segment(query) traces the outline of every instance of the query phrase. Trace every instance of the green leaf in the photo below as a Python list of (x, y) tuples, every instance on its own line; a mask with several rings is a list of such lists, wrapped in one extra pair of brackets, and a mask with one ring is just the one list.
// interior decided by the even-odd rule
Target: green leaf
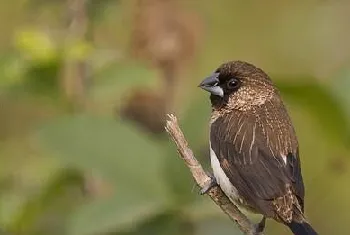
[(38, 30), (28, 29), (30, 30), (25, 30), (17, 32), (14, 39), (16, 47), (19, 51), (25, 58), (38, 64), (43, 63), (49, 63), (57, 60), (58, 52), (55, 44), (51, 38), (45, 33)]
[(237, 225), (228, 218), (220, 217), (210, 217), (212, 218), (208, 218), (198, 221), (195, 225), (195, 231), (194, 235), (210, 235), (214, 234), (227, 235), (239, 235), (243, 234), (239, 229)]
[(24, 75), (26, 68), (26, 64), (23, 59), (21, 59), (13, 53), (7, 53), (0, 56), (0, 88), (6, 88), (23, 82)]
[(335, 77), (330, 84), (330, 90), (334, 96), (338, 98), (340, 100), (340, 104), (345, 110), (348, 115), (349, 118), (350, 116), (350, 99), (349, 90), (348, 90), (350, 86), (350, 70), (349, 68), (345, 68), (341, 70), (333, 77)]
[(46, 95), (50, 93), (50, 97), (57, 96), (60, 92), (59, 80), (62, 63), (62, 53), (58, 46), (50, 36), (44, 32), (36, 29), (31, 29), (27, 29), (16, 32), (14, 42), (18, 57), (16, 61), (8, 61), (9, 66), (3, 69), (4, 71), (10, 78), (13, 82), (14, 88), (35, 94), (41, 93)]
[(87, 234), (104, 230), (109, 226), (118, 227), (128, 226), (132, 222), (146, 218), (145, 214), (152, 214), (163, 209), (168, 199), (165, 185), (160, 173), (160, 167), (162, 156), (161, 148), (146, 135), (127, 123), (109, 118), (103, 118), (83, 116), (74, 116), (59, 119), (48, 124), (41, 129), (39, 136), (42, 143), (58, 154), (62, 162), (100, 176), (111, 184), (113, 194), (110, 198), (98, 200), (83, 208), (73, 216), (70, 234)]
[[(130, 230), (131, 231), (117, 233), (116, 235), (149, 235), (153, 234), (160, 235), (177, 235), (181, 234), (186, 235), (193, 235), (193, 227), (190, 220), (181, 214), (174, 212), (168, 211), (160, 214), (153, 217), (136, 227)], [(112, 234), (116, 234), (114, 233), (109, 233), (106, 235)]]
[(196, 197), (199, 197), (199, 191), (193, 178), (188, 168), (185, 164), (183, 160), (181, 160), (177, 153), (175, 145), (172, 143), (166, 145), (167, 147), (165, 151), (165, 157), (163, 161), (164, 164), (163, 171), (164, 178), (166, 179), (168, 188), (171, 192), (170, 196), (172, 197), (173, 206), (179, 209), (185, 206), (189, 203), (196, 199)]
[[(19, 214), (15, 219), (9, 229), (14, 233), (19, 234), (35, 234), (35, 235), (51, 233), (52, 235), (57, 234), (62, 234), (65, 228), (65, 224), (68, 212), (70, 212), (82, 202), (82, 198), (84, 182), (83, 176), (80, 172), (73, 169), (63, 169), (49, 181), (47, 186), (40, 190), (40, 193), (34, 195), (27, 200)], [(55, 231), (51, 231), (53, 227), (55, 227)]]
[(112, 197), (105, 200), (97, 200), (82, 208), (74, 213), (71, 219), (69, 226), (68, 234), (71, 235), (98, 234), (112, 229), (116, 231), (124, 230), (128, 228), (136, 226), (153, 216), (162, 212), (163, 208), (160, 201), (154, 200), (150, 198), (144, 198), (140, 191), (136, 189), (133, 191), (127, 188), (127, 186), (119, 186), (123, 190), (127, 190), (127, 192), (121, 193), (117, 193)]
[(315, 82), (311, 83), (292, 83), (282, 82), (277, 84), (277, 85), (281, 92), (282, 96), (290, 102), (296, 103), (307, 110), (322, 127), (325, 133), (328, 137), (330, 141), (342, 142), (344, 144), (348, 142), (349, 132), (349, 122), (346, 114), (339, 102), (331, 93), (329, 90)]

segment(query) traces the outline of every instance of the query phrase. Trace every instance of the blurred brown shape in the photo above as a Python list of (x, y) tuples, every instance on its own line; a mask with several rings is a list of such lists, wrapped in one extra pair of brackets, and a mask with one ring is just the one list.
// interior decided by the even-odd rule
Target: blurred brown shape
[(159, 134), (164, 132), (165, 116), (165, 106), (162, 97), (151, 92), (145, 89), (140, 88), (130, 92), (130, 96), (122, 108), (120, 113), (121, 117), (135, 122), (148, 131), (154, 134)]
[(344, 156), (340, 157), (335, 157), (330, 159), (329, 161), (329, 165), (330, 169), (333, 173), (340, 174), (345, 174), (348, 169), (348, 158)]
[(137, 4), (134, 22), (134, 27), (132, 37), (132, 51), (134, 56), (153, 62), (157, 67), (161, 67), (165, 65), (170, 66), (170, 64), (174, 67), (179, 67), (186, 61), (190, 59), (194, 56), (201, 32), (201, 22), (196, 14), (187, 12), (178, 5), (179, 1), (175, 0), (137, 0)]
[(158, 90), (163, 93), (156, 95), (148, 91), (135, 91), (126, 105), (123, 112), (124, 116), (139, 123), (154, 133), (159, 133), (164, 131), (164, 114), (172, 111), (175, 97), (175, 91), (180, 78), (179, 73), (185, 67), (186, 63), (193, 59), (199, 41), (201, 29), (201, 24), (199, 19), (194, 13), (186, 12), (179, 4), (179, 0), (136, 0), (134, 22), (131, 40), (132, 53), (136, 58), (141, 59), (158, 70), (161, 75), (161, 86)]
[(101, 176), (96, 174), (97, 173), (89, 172), (85, 172), (84, 175), (84, 185), (83, 190), (84, 194), (90, 197), (96, 198), (101, 197), (108, 197), (112, 195), (113, 193), (113, 186), (108, 182), (104, 180)]
[(198, 16), (194, 13), (185, 11), (180, 5), (178, 0), (137, 0), (137, 4), (134, 22), (134, 27), (132, 35), (132, 51), (134, 56), (138, 58), (144, 59), (146, 63), (149, 63), (161, 71), (162, 77), (164, 97), (168, 100), (167, 106), (171, 109), (175, 91), (176, 85), (180, 77), (179, 73), (187, 63), (194, 57), (201, 33), (201, 24)]

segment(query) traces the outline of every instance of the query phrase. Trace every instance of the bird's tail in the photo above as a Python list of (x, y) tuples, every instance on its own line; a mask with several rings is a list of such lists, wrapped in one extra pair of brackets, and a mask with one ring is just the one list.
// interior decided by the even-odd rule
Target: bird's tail
[(287, 224), (287, 225), (293, 233), (295, 235), (318, 235), (318, 234), (312, 227), (312, 226), (305, 221), (300, 223), (293, 221), (291, 223)]

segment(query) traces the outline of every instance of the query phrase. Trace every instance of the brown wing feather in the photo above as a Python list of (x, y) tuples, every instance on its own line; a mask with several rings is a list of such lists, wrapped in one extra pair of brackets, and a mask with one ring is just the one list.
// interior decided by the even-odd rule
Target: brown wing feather
[[(250, 207), (267, 216), (287, 222), (292, 219), (293, 212), (293, 208), (299, 208), (299, 204), (303, 207), (304, 189), (300, 168), (300, 162), (298, 154), (298, 146), (293, 129), (288, 116), (282, 105), (279, 111), (282, 112), (283, 123), (268, 112), (272, 107), (263, 108), (260, 110), (252, 110), (248, 112), (233, 111), (229, 114), (218, 117), (212, 124), (210, 138), (213, 150), (219, 159), (221, 166), (233, 185), (236, 187), (240, 195)], [(288, 159), (286, 164), (282, 156)]]

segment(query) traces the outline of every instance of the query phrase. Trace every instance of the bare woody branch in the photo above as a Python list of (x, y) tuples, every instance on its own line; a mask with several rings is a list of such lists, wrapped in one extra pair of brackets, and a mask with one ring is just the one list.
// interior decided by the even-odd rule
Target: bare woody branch
[[(203, 189), (211, 180), (209, 176), (208, 176), (199, 162), (195, 157), (192, 151), (189, 147), (184, 135), (180, 128), (178, 124), (177, 119), (174, 115), (170, 114), (167, 119), (165, 128), (168, 133), (177, 146), (177, 150), (181, 157), (185, 162), (185, 163), (190, 170), (197, 184)], [(232, 221), (236, 222), (241, 231), (245, 234), (252, 235), (264, 235), (261, 233), (256, 233), (255, 225), (233, 204), (223, 192), (220, 187), (216, 186), (211, 188), (207, 193), (211, 198), (222, 210), (225, 213), (229, 216)]]

